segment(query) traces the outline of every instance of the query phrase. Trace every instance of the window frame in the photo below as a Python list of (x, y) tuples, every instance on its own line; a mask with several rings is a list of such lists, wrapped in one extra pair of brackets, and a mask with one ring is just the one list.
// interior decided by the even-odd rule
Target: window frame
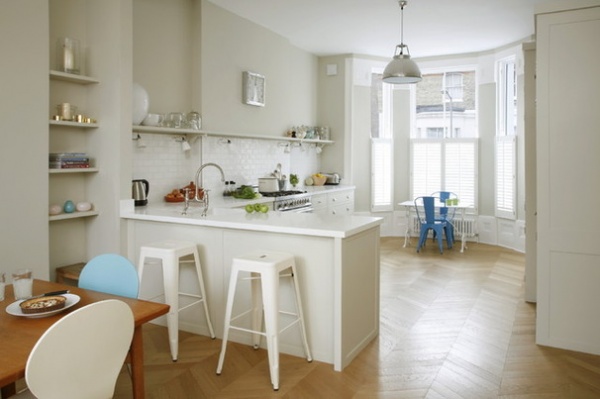
[[(385, 212), (394, 210), (394, 145), (392, 123), (392, 111), (393, 107), (392, 86), (381, 82), (381, 102), (382, 108), (381, 113), (378, 113), (379, 121), (378, 125), (379, 131), (373, 133), (373, 123), (371, 122), (370, 136), (371, 154), (371, 158), (370, 162), (371, 168), (371, 212)], [(373, 68), (371, 71), (371, 83), (374, 75), (382, 75), (384, 69), (380, 68)], [(371, 118), (375, 114), (371, 110)], [(373, 84), (371, 84), (371, 90), (373, 90)]]

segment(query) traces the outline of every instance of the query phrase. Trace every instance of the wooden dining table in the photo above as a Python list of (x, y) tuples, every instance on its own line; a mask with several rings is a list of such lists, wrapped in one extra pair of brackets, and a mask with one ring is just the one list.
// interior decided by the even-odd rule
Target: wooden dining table
[(24, 317), (12, 315), (6, 312), (5, 308), (14, 301), (13, 285), (6, 285), (5, 299), (0, 304), (3, 308), (0, 312), (0, 390), (3, 399), (10, 397), (16, 393), (16, 382), (25, 376), (25, 368), (28, 357), (32, 349), (40, 337), (51, 325), (70, 312), (92, 303), (108, 299), (118, 299), (128, 304), (131, 308), (134, 318), (135, 327), (130, 350), (130, 355), (133, 391), (134, 398), (144, 399), (143, 342), (142, 325), (158, 317), (166, 314), (169, 310), (169, 305), (142, 300), (123, 297), (41, 280), (34, 280), (33, 287), (33, 295), (40, 295), (44, 293), (67, 289), (72, 294), (78, 295), (80, 299), (78, 303), (62, 312), (48, 317), (38, 318)]

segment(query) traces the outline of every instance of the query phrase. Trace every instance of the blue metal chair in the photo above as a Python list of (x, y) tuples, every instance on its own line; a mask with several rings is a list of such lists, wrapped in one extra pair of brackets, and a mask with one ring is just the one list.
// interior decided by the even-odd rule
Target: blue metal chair
[[(444, 221), (448, 222), (449, 226), (449, 230), (453, 243), (454, 241), (454, 220), (456, 209), (452, 208), (441, 207), (438, 214), (436, 216), (436, 220)], [(456, 199), (459, 197), (455, 193), (447, 191), (438, 191), (431, 194), (431, 196), (435, 197), (439, 197), (440, 202), (445, 203), (447, 199)]]
[(132, 298), (137, 298), (139, 290), (139, 280), (137, 271), (134, 265), (126, 258), (120, 255), (114, 254), (102, 254), (91, 259), (85, 266), (82, 271), (77, 285), (81, 288)]
[(443, 234), (445, 233), (448, 248), (452, 248), (453, 241), (449, 231), (449, 223), (445, 221), (436, 220), (435, 213), (435, 201), (436, 197), (428, 196), (422, 196), (424, 197), (419, 197), (414, 200), (415, 207), (420, 224), (420, 236), (416, 251), (419, 252), (421, 248), (425, 243), (429, 230), (433, 230), (434, 235), (437, 239), (440, 253), (443, 253)]

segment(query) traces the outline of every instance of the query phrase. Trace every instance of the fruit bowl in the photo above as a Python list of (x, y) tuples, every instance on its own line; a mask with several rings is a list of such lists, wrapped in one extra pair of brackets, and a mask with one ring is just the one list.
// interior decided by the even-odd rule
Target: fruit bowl
[(311, 176), (313, 180), (313, 185), (318, 186), (323, 186), (325, 183), (327, 178), (326, 176), (322, 176), (315, 175)]

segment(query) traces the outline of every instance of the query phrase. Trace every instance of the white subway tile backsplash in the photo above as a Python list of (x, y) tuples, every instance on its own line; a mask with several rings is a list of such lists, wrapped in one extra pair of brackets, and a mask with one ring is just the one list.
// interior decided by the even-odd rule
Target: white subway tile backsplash
[[(139, 148), (136, 141), (132, 141), (133, 157), (133, 179), (147, 179), (150, 183), (149, 202), (162, 202), (165, 195), (175, 188), (183, 187), (194, 179), (197, 170), (203, 163), (215, 163), (223, 169), (226, 181), (235, 181), (238, 186), (244, 184), (256, 185), (259, 177), (269, 176), (276, 168), (277, 164), (281, 164), (282, 173), (288, 177), (292, 173), (297, 174), (301, 182), (309, 175), (320, 171), (320, 159), (321, 155), (317, 153), (315, 145), (246, 138), (228, 138), (209, 136), (189, 136), (189, 142), (192, 149), (184, 153), (180, 142), (175, 141), (181, 136), (163, 134), (140, 134), (146, 147)], [(203, 186), (220, 194), (224, 188), (220, 174), (216, 168), (206, 167), (203, 172)], [(285, 143), (290, 145), (290, 152), (285, 152)]]

